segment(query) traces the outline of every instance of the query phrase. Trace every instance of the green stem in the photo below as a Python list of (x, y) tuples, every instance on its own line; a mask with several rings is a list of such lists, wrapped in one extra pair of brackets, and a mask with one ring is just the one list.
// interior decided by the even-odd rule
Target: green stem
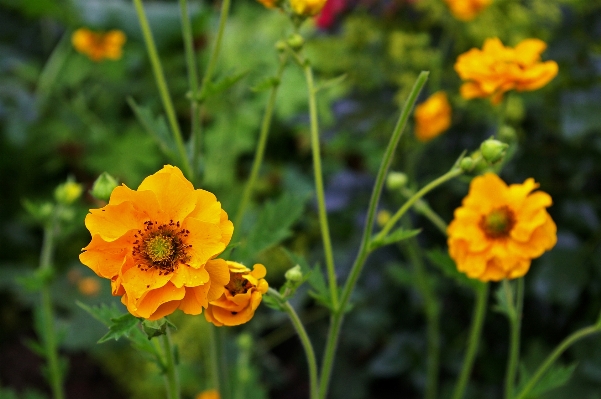
[(316, 98), (316, 92), (314, 84), (313, 73), (312, 69), (309, 63), (305, 60), (303, 67), (308, 91), (310, 118), (311, 142), (315, 183), (317, 197), (319, 218), (324, 249), (331, 301), (334, 310), (338, 310), (338, 288), (336, 280), (334, 260), (328, 223), (322, 174), (317, 111)]
[(279, 66), (275, 78), (274, 84), (271, 89), (266, 109), (262, 121), (260, 134), (250, 175), (244, 189), (243, 195), (237, 210), (236, 216), (234, 220), (234, 226), (239, 227), (251, 197), (259, 172), (263, 159), (266, 145), (271, 125), (271, 122), (281, 78), (287, 64), (287, 57), (281, 55)]
[(400, 138), (419, 93), (427, 81), (428, 72), (421, 72), (412, 89), (400, 115), (387, 147), (378, 172), (368, 207), (366, 222), (363, 235), (358, 254), (351, 269), (349, 277), (344, 286), (339, 306), (335, 308), (331, 318), (330, 327), (325, 349), (321, 372), (319, 398), (325, 399), (327, 393), (340, 331), (347, 305), (360, 273), (369, 254), (370, 241), (377, 207), (387, 173)]
[(211, 53), (206, 71), (202, 81), (200, 92), (201, 97), (203, 96), (207, 86), (210, 83), (220, 50), (224, 31), (228, 16), (231, 0), (222, 0), (221, 11), (218, 29), (215, 44)]
[(300, 339), (306, 355), (309, 370), (310, 388), (310, 399), (318, 399), (318, 377), (316, 357), (313, 347), (302, 322), (294, 309), (289, 302), (284, 300), (278, 291), (270, 287), (268, 293), (278, 299), (283, 309), (288, 315)]
[(215, 331), (217, 327), (210, 323), (208, 323), (209, 337), (209, 354), (210, 370), (209, 370), (212, 387), (216, 390), (221, 394), (220, 373), (219, 350), (219, 344), (216, 338), (216, 331)]
[(71, 31), (66, 31), (52, 52), (49, 58), (39, 76), (36, 89), (36, 98), (37, 106), (41, 109), (43, 108), (51, 92), (51, 90), (63, 67), (68, 56), (71, 52)]
[(487, 301), (489, 288), (488, 284), (484, 284), (477, 289), (477, 295), (472, 318), (472, 324), (469, 337), (468, 346), (465, 355), (461, 372), (453, 394), (452, 399), (462, 399), (464, 395), (472, 370), (476, 354), (478, 349), (483, 323), (485, 318)]
[[(415, 202), (414, 207), (415, 211), (419, 213), (428, 219), (434, 226), (438, 228), (441, 233), (446, 236), (447, 226), (446, 222), (429, 206), (427, 202), (422, 199), (419, 199)], [(410, 198), (414, 193), (407, 188), (402, 188), (401, 192), (406, 198)]]
[(192, 168), (184, 145), (182, 136), (170, 94), (166, 82), (162, 66), (144, 9), (142, 4), (142, 0), (133, 0), (150, 60), (152, 65), (154, 75), (156, 82), (169, 123), (172, 133), (174, 137), (185, 173), (191, 180), (194, 176), (194, 172)]
[(568, 349), (572, 345), (578, 341), (590, 335), (596, 334), (601, 331), (601, 324), (597, 324), (579, 330), (573, 333), (561, 342), (539, 367), (536, 372), (531, 378), (516, 398), (517, 399), (526, 399), (531, 390), (535, 387), (538, 382), (544, 375), (564, 351)]
[(172, 347), (170, 335), (170, 331), (168, 329), (165, 334), (161, 336), (162, 346), (163, 344), (165, 373), (165, 380), (167, 391), (167, 399), (179, 399), (180, 397), (178, 376), (177, 373), (174, 356), (174, 352)]
[(426, 185), (404, 203), (403, 205), (391, 218), (376, 237), (377, 240), (385, 237), (399, 219), (421, 198), (430, 191), (442, 184), (462, 174), (463, 170), (455, 165), (448, 172)]
[(508, 316), (510, 325), (510, 345), (509, 354), (506, 372), (505, 389), (505, 399), (512, 399), (514, 396), (515, 377), (519, 360), (520, 341), (521, 315), (523, 303), (523, 294), (524, 286), (523, 277), (517, 280), (517, 292), (515, 304), (511, 287), (508, 280), (502, 281), (509, 310)]

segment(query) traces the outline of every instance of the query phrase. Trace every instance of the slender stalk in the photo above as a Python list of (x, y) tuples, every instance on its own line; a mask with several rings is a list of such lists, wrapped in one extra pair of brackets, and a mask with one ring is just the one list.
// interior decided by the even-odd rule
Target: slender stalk
[(316, 92), (314, 84), (313, 73), (312, 69), (309, 63), (305, 61), (303, 67), (308, 90), (310, 119), (311, 141), (314, 175), (318, 206), (319, 220), (324, 248), (326, 265), (331, 299), (333, 309), (338, 310), (338, 296), (334, 262), (326, 208), (322, 174), (320, 149), (316, 97)]
[(419, 93), (427, 80), (428, 72), (421, 72), (413, 87), (407, 100), (402, 110), (387, 147), (378, 172), (368, 207), (366, 222), (363, 235), (358, 254), (351, 269), (349, 277), (345, 283), (339, 305), (332, 314), (324, 355), (321, 372), (319, 398), (325, 399), (327, 393), (340, 331), (347, 305), (360, 273), (369, 254), (369, 248), (376, 210), (387, 173), (400, 138)]
[[(49, 282), (46, 282), (41, 289), (41, 313), (43, 329), (42, 335), (47, 363), (48, 361), (49, 378), (54, 399), (64, 399), (63, 377), (60, 368), (58, 351), (58, 347), (54, 322), (54, 313), (52, 304), (52, 300)], [(54, 250), (54, 240), (60, 211), (60, 206), (58, 204), (50, 221), (44, 230), (44, 235), (39, 266), (40, 270), (48, 270), (52, 269)]]
[(163, 347), (165, 372), (165, 380), (167, 391), (167, 399), (179, 399), (180, 397), (178, 376), (175, 363), (174, 354), (171, 341), (170, 332), (167, 328), (166, 334), (162, 335), (161, 339)]
[(462, 399), (464, 395), (472, 370), (476, 354), (477, 354), (482, 328), (486, 312), (486, 306), (489, 288), (488, 284), (483, 284), (476, 292), (476, 299), (472, 319), (472, 323), (468, 343), (468, 347), (465, 354), (462, 367), (461, 372), (453, 393), (452, 399)]
[(268, 294), (278, 299), (284, 310), (288, 315), (301, 341), (301, 343), (304, 349), (308, 364), (310, 384), (310, 399), (318, 399), (318, 380), (317, 363), (315, 354), (313, 347), (302, 322), (293, 308), (288, 301), (284, 301), (279, 292), (272, 288), (269, 288)]
[(205, 90), (207, 86), (210, 82), (212, 78), (213, 72), (215, 68), (218, 56), (221, 48), (221, 44), (225, 27), (227, 21), (231, 0), (223, 0), (221, 7), (219, 25), (214, 47), (211, 53), (205, 74), (202, 81), (200, 92), (201, 96), (203, 95)]
[(503, 285), (509, 310), (508, 316), (510, 324), (510, 345), (509, 354), (506, 372), (505, 389), (505, 399), (512, 399), (514, 395), (515, 376), (517, 371), (517, 367), (519, 362), (520, 338), (521, 318), (521, 314), (523, 303), (523, 292), (524, 288), (523, 277), (517, 280), (517, 291), (515, 305), (511, 287), (508, 280), (503, 280)]
[(169, 123), (172, 133), (174, 137), (185, 173), (192, 180), (194, 173), (183, 142), (182, 134), (177, 119), (172, 100), (166, 82), (162, 66), (150, 28), (141, 0), (133, 0), (150, 60), (152, 65), (154, 75), (156, 82)]
[(535, 373), (517, 396), (516, 399), (526, 399), (531, 390), (535, 387), (538, 382), (544, 375), (564, 351), (568, 349), (572, 345), (578, 341), (590, 335), (596, 334), (601, 331), (601, 325), (598, 324), (583, 328), (573, 333), (561, 342), (539, 367)]
[(275, 82), (271, 89), (268, 101), (262, 121), (260, 134), (250, 175), (246, 183), (244, 190), (234, 221), (234, 225), (239, 227), (251, 197), (259, 172), (263, 159), (266, 145), (271, 125), (271, 122), (281, 78), (287, 64), (287, 56), (280, 56), (280, 63), (275, 78)]
[(207, 323), (209, 332), (209, 356), (210, 370), (209, 368), (210, 378), (212, 383), (212, 387), (216, 390), (221, 393), (220, 375), (219, 352), (219, 344), (216, 338), (216, 333), (215, 331), (217, 327), (210, 323)]
[(51, 90), (63, 67), (67, 58), (71, 51), (71, 31), (66, 31), (52, 52), (49, 58), (39, 76), (36, 89), (36, 100), (39, 110), (43, 108), (51, 92)]
[[(446, 222), (429, 206), (427, 202), (422, 199), (419, 199), (415, 202), (414, 207), (415, 211), (426, 217), (434, 226), (438, 228), (441, 233), (446, 236), (447, 226)], [(405, 187), (401, 189), (402, 196), (409, 198), (415, 193), (411, 190)]]

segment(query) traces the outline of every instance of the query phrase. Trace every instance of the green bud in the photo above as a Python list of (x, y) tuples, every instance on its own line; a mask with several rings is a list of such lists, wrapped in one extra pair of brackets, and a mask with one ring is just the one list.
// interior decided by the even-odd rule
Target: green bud
[(300, 265), (297, 265), (293, 267), (286, 271), (285, 276), (286, 280), (290, 281), (291, 282), (298, 282), (302, 281), (303, 277), (303, 276)]
[(515, 129), (510, 126), (506, 125), (504, 125), (499, 128), (498, 134), (497, 134), (500, 140), (507, 143), (508, 142), (512, 142), (516, 141), (517, 137), (517, 133), (516, 133)]
[(390, 172), (387, 177), (386, 181), (386, 185), (389, 190), (396, 190), (405, 187), (408, 182), (408, 178), (407, 175), (401, 172)]
[(54, 196), (56, 201), (61, 204), (65, 205), (69, 205), (78, 199), (81, 195), (83, 190), (82, 185), (75, 182), (70, 178), (68, 181), (60, 185), (55, 189)]
[(473, 170), (474, 166), (474, 162), (472, 158), (470, 157), (464, 157), (460, 162), (460, 168), (465, 172), (469, 172)]
[(253, 339), (251, 335), (247, 333), (243, 333), (238, 336), (237, 340), (237, 344), (240, 349), (245, 350), (249, 350), (252, 348), (253, 344)]
[(292, 34), (287, 40), (288, 45), (294, 50), (297, 51), (301, 49), (303, 47), (304, 43), (304, 39), (301, 35), (297, 34)]
[(286, 42), (282, 40), (278, 40), (275, 45), (276, 50), (280, 52), (281, 52), (285, 51), (287, 46), (286, 47)]
[(492, 137), (485, 141), (481, 144), (480, 149), (483, 159), (489, 163), (495, 163), (501, 160), (504, 156), (509, 145), (492, 138)]
[(93, 185), (91, 192), (92, 196), (99, 200), (108, 201), (112, 192), (118, 185), (118, 181), (108, 173), (104, 172), (96, 179)]

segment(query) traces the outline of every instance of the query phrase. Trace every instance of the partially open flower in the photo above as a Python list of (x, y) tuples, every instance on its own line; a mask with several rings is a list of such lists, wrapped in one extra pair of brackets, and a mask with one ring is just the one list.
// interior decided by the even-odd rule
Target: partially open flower
[(233, 326), (242, 324), (247, 322), (252, 318), (262, 299), (262, 295), (266, 293), (268, 289), (268, 283), (264, 278), (266, 274), (266, 268), (260, 264), (255, 264), (252, 271), (243, 265), (237, 262), (227, 261), (230, 273), (230, 280), (226, 287), (222, 296), (218, 300), (211, 301), (205, 313), (205, 318), (217, 326)]
[(438, 91), (432, 95), (425, 101), (417, 106), (414, 113), (416, 126), (415, 127), (415, 134), (418, 140), (425, 142), (431, 140), (441, 134), (448, 129), (451, 124), (451, 108), (447, 98), (446, 93), (442, 91)]
[(107, 206), (99, 209), (92, 209), (84, 221), (93, 238), (80, 255), (81, 262), (92, 269), (99, 276), (110, 279), (113, 295), (122, 295), (121, 300), (133, 316), (156, 320), (179, 309), (188, 314), (200, 314), (209, 302), (220, 297), (229, 279), (228, 266), (224, 260), (214, 258), (223, 251), (230, 240), (233, 232), (233, 225), (213, 194), (204, 190), (195, 189), (178, 168), (168, 165), (142, 182), (136, 191), (122, 185), (114, 188)]
[(77, 51), (87, 56), (92, 60), (97, 62), (105, 59), (117, 60), (121, 58), (122, 54), (122, 47), (126, 41), (126, 36), (121, 30), (113, 30), (106, 32), (94, 32), (86, 28), (80, 28), (74, 32), (71, 39), (74, 47)]
[(450, 10), (454, 17), (460, 20), (465, 21), (469, 21), (475, 18), (480, 12), (491, 4), (492, 0), (445, 0)]
[(497, 104), (502, 100), (504, 93), (511, 90), (524, 91), (530, 91), (538, 89), (544, 86), (558, 74), (558, 64), (554, 61), (541, 62), (540, 55), (546, 48), (546, 44), (538, 39), (525, 39), (514, 48), (504, 46), (498, 38), (490, 38), (485, 41), (482, 50), (474, 48), (459, 56), (454, 66), (461, 79), (467, 82), (460, 87), (460, 92), (463, 98), (467, 99), (480, 98), (490, 98), (493, 104)]
[(556, 244), (556, 226), (546, 210), (552, 203), (552, 199), (547, 193), (540, 191), (532, 193), (538, 186), (531, 177), (522, 184), (514, 184), (507, 186), (496, 174), (488, 173), (472, 180), (468, 194), (464, 199), (461, 207), (455, 210), (455, 217), (447, 229), (450, 256), (455, 260), (458, 270), (465, 273), (470, 277), (485, 281), (497, 281), (522, 277), (528, 272), (532, 259), (540, 256)]

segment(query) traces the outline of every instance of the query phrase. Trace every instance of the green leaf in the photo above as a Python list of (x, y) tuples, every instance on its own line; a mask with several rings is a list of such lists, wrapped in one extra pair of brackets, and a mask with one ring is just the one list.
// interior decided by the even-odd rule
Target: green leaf
[(284, 311), (283, 307), (280, 301), (276, 298), (270, 295), (264, 295), (262, 299), (262, 304), (263, 304), (272, 309), (279, 311)]
[(162, 115), (156, 118), (153, 115), (149, 108), (139, 106), (132, 97), (128, 97), (127, 102), (132, 109), (138, 120), (144, 128), (153, 138), (159, 145), (160, 148), (165, 155), (172, 158), (176, 152), (176, 145), (164, 118)]
[(384, 237), (380, 239), (373, 239), (370, 243), (370, 251), (373, 251), (383, 246), (399, 242), (415, 236), (421, 232), (421, 229), (407, 230), (401, 227), (393, 232)]
[(496, 300), (496, 305), (491, 308), (495, 311), (504, 314), (511, 318), (511, 312), (510, 307), (507, 301), (507, 297), (504, 288), (504, 284), (499, 284), (495, 291), (494, 296)]
[(144, 332), (147, 336), (149, 340), (154, 337), (155, 337), (167, 334), (167, 327), (170, 327), (176, 329), (175, 325), (165, 318), (160, 318), (162, 319), (152, 321), (150, 320), (143, 320), (141, 324)]
[(112, 324), (111, 319), (120, 317), (123, 314), (113, 302), (110, 306), (103, 304), (93, 307), (87, 305), (79, 301), (76, 301), (76, 305), (78, 306), (107, 327)]
[(268, 90), (275, 86), (277, 86), (280, 84), (280, 80), (276, 77), (272, 76), (267, 78), (266, 78), (261, 81), (251, 88), (251, 91), (256, 92), (260, 92)]
[(117, 340), (123, 336), (128, 336), (132, 330), (138, 325), (139, 319), (135, 317), (129, 313), (126, 313), (116, 318), (112, 318), (111, 321), (112, 322), (109, 326), (109, 332), (102, 337), (97, 343), (102, 343), (107, 341), (113, 339)]
[(41, 269), (37, 269), (31, 273), (25, 276), (16, 277), (15, 282), (26, 290), (32, 292), (36, 292), (40, 290), (45, 286), (48, 285), (54, 276), (54, 270), (51, 268), (45, 268)]
[(435, 249), (426, 251), (426, 256), (431, 263), (435, 266), (446, 276), (454, 280), (457, 284), (471, 288), (478, 289), (483, 283), (478, 280), (469, 278), (466, 274), (458, 271), (454, 261), (448, 254), (447, 252), (437, 248)]
[(228, 89), (247, 75), (251, 70), (246, 70), (241, 72), (227, 76), (216, 82), (212, 82), (208, 83), (203, 92), (199, 93), (195, 95), (198, 101), (204, 101), (208, 98), (215, 95)]
[(309, 291), (309, 295), (317, 301), (317, 302), (330, 309), (333, 309), (329, 290), (327, 285), (326, 280), (321, 269), (319, 265), (316, 265), (310, 273), (308, 278), (308, 282), (313, 289), (314, 290)]
[(344, 74), (325, 81), (319, 84), (315, 89), (316, 93), (320, 91), (334, 87), (341, 84), (342, 82), (346, 80), (348, 74)]
[(38, 355), (45, 358), (46, 356), (46, 349), (38, 342), (31, 339), (24, 339), (23, 343), (29, 350)]
[[(525, 399), (535, 399), (547, 392), (565, 385), (570, 379), (577, 365), (577, 363), (565, 366), (560, 364), (554, 364), (540, 379), (528, 394)], [(529, 381), (531, 377), (527, 369), (521, 363), (520, 368), (520, 383), (516, 392), (521, 392), (522, 390)]]
[(275, 201), (269, 202), (265, 205), (260, 213), (256, 222), (246, 236), (248, 237), (246, 241), (242, 243), (238, 249), (234, 250), (234, 255), (239, 261), (250, 263), (261, 252), (280, 243), (292, 234), (291, 227), (296, 222), (303, 212), (306, 196), (294, 196), (286, 192)]

